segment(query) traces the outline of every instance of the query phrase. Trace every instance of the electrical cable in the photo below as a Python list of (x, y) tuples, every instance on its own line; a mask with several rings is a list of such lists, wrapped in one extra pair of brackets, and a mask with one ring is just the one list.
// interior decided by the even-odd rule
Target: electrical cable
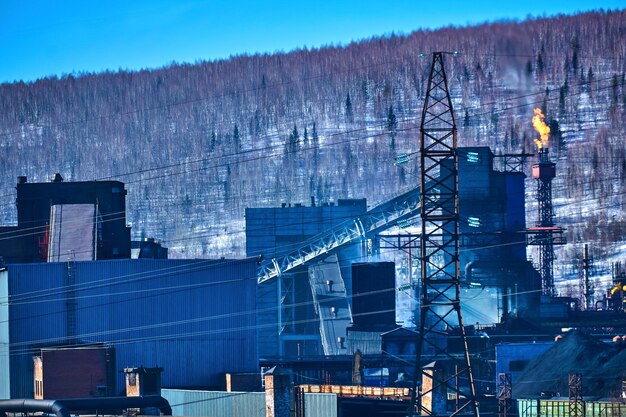
[[(220, 159), (232, 156), (238, 156), (243, 153), (246, 153), (285, 147), (284, 143), (266, 147), (247, 150), (225, 155), (198, 159), (191, 161), (185, 161), (173, 164), (131, 172), (120, 174), (113, 176), (102, 177), (94, 180), (104, 180), (116, 178), (159, 170), (178, 167), (190, 164), (208, 161), (214, 159)], [(353, 129), (324, 136), (326, 137), (333, 137), (337, 135), (345, 135), (364, 131), (368, 131), (372, 128), (369, 126), (366, 127)], [(546, 101), (552, 101), (558, 98), (547, 98), (544, 100), (532, 102), (495, 111), (500, 112)], [(545, 92), (538, 92), (531, 94), (527, 94), (515, 97), (505, 99), (505, 101), (516, 100), (520, 98), (525, 98), (534, 95), (545, 94)], [(145, 179), (136, 180), (126, 183), (129, 184), (154, 179), (159, 179), (165, 176), (158, 176)], [(494, 102), (483, 105), (472, 106), (461, 110), (484, 107), (490, 105), (494, 104)], [(611, 85), (604, 88), (598, 88), (589, 91), (601, 91), (612, 87)], [(565, 95), (567, 97), (582, 94), (587, 92), (578, 92)], [(413, 120), (414, 116), (402, 119), (398, 122), (403, 122)], [(366, 138), (389, 134), (387, 132), (383, 132), (380, 134), (367, 136)], [(278, 155), (272, 154), (259, 159), (263, 159), (282, 155), (282, 153)], [(598, 82), (611, 79), (613, 77), (609, 77), (596, 80)], [(385, 120), (377, 122), (384, 129)], [(493, 114), (493, 112), (477, 113), (477, 115)], [(577, 84), (582, 85), (588, 84), (588, 82)], [(179, 175), (186, 172), (180, 172), (175, 175)], [(258, 160), (258, 158), (254, 158), (250, 160)], [(342, 144), (346, 142), (341, 142), (337, 144)], [(286, 150), (285, 153), (291, 153)], [(227, 165), (233, 164), (229, 162)], [(331, 145), (336, 147), (336, 144)]]

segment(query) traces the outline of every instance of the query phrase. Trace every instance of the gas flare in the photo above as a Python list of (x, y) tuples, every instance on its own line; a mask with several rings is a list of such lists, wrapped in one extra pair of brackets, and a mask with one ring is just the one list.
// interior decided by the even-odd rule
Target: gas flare
[(542, 112), (540, 108), (534, 108), (534, 115), (532, 119), (532, 123), (535, 129), (540, 135), (540, 139), (534, 139), (535, 144), (540, 150), (543, 148), (548, 146), (549, 142), (549, 137), (550, 129), (548, 125), (544, 121), (545, 117)]

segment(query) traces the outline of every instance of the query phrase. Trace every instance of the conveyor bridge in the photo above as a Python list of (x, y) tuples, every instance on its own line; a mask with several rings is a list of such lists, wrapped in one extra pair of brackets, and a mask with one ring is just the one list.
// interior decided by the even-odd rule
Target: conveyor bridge
[(353, 243), (367, 236), (371, 236), (381, 231), (389, 228), (418, 215), (420, 208), (420, 192), (418, 187), (413, 189), (379, 205), (360, 216), (342, 223), (325, 232), (303, 242), (299, 248), (284, 256), (267, 260), (260, 265), (258, 276), (258, 283), (260, 284), (298, 267), (307, 265), (333, 253), (344, 245)]

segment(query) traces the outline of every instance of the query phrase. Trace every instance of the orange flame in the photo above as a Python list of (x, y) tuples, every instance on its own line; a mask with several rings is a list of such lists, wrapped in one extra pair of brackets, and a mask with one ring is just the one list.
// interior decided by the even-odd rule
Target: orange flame
[(540, 135), (540, 139), (533, 139), (538, 149), (541, 149), (548, 146), (549, 142), (549, 137), (550, 129), (548, 125), (544, 121), (545, 117), (539, 108), (534, 108), (534, 115), (532, 119), (532, 123), (535, 129)]

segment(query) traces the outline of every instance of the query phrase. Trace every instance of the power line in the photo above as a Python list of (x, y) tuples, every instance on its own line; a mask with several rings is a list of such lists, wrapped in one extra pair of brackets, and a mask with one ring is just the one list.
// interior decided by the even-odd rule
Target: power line
[[(183, 161), (158, 167), (151, 168), (109, 176), (102, 177), (95, 180), (103, 180), (145, 173), (160, 170), (179, 167), (192, 164), (230, 157), (237, 157), (243, 154), (278, 148), (284, 148), (284, 143), (264, 147), (240, 151), (230, 154), (198, 159), (190, 161)], [(366, 127), (353, 129), (328, 135), (325, 137), (331, 137), (367, 131), (372, 127), (367, 126)], [(538, 103), (540, 102), (529, 103), (489, 112), (475, 114), (474, 116), (496, 113), (529, 105)], [(180, 172), (168, 175), (164, 175), (131, 181), (126, 184), (128, 184), (167, 177), (167, 176), (180, 175), (188, 172)], [(545, 92), (540, 92), (507, 98), (503, 101), (511, 101), (536, 95), (545, 94)], [(469, 109), (480, 108), (495, 104), (497, 102), (493, 102), (464, 108), (460, 111), (464, 111)], [(254, 158), (249, 160), (255, 160), (268, 158), (276, 156), (276, 153), (259, 158)], [(587, 92), (580, 91), (566, 95), (566, 97), (582, 94)], [(383, 132), (379, 134), (369, 135), (365, 137), (375, 137), (387, 134), (389, 132)], [(612, 79), (612, 77), (608, 77), (595, 80), (595, 83)], [(605, 88), (598, 88), (588, 91), (599, 91), (608, 89), (613, 87), (609, 86)], [(383, 130), (385, 121), (381, 120), (375, 124), (380, 124)], [(414, 119), (414, 117), (401, 119), (400, 122), (408, 121)], [(545, 101), (552, 101), (559, 98), (546, 98)], [(583, 85), (588, 84), (588, 81), (574, 85)], [(189, 172), (200, 171), (205, 169), (200, 168)], [(224, 166), (233, 164), (233, 162), (217, 166)], [(402, 129), (398, 131), (415, 129), (417, 125), (411, 129)], [(296, 153), (287, 151), (284, 153)], [(7, 194), (6, 196), (15, 195), (13, 194)], [(343, 144), (346, 142), (341, 142), (337, 144)], [(335, 146), (335, 143), (329, 146)]]
[[(213, 320), (217, 320), (232, 317), (236, 317), (272, 311), (286, 307), (300, 307), (308, 305), (313, 305), (316, 301), (306, 301), (285, 306), (279, 306), (262, 309), (243, 310), (237, 312), (206, 316), (160, 323), (107, 330), (76, 335), (76, 337), (96, 337), (128, 332), (136, 332), (156, 328), (178, 326), (186, 324), (197, 323)], [(183, 337), (187, 337), (212, 334), (221, 334), (237, 331), (257, 329), (268, 327), (274, 327), (276, 323), (270, 323), (266, 324), (258, 324), (232, 328), (220, 329), (213, 329), (206, 331), (186, 332), (175, 334), (150, 336), (131, 339), (111, 340), (98, 343), (124, 344)], [(63, 340), (67, 337), (55, 337), (53, 338), (11, 343), (10, 347), (26, 346), (36, 344), (41, 344), (58, 340)], [(387, 289), (377, 290), (354, 295), (352, 297), (368, 296), (385, 293), (392, 291), (396, 292), (396, 288), (389, 288)], [(396, 311), (395, 307), (394, 309), (388, 309), (378, 310), (355, 314), (342, 318), (347, 318)], [(321, 320), (317, 318), (294, 320), (286, 324), (303, 324), (311, 322), (317, 322)], [(14, 355), (37, 350), (36, 348), (15, 349), (9, 354)], [(528, 294), (542, 291), (540, 290), (530, 290), (511, 293), (510, 295), (519, 295)], [(485, 299), (490, 299), (490, 296), (484, 296)], [(476, 297), (472, 299), (482, 298)]]
[[(202, 232), (202, 235), (162, 241), (164, 243), (168, 242), (192, 240), (204, 238), (238, 234), (244, 232), (232, 232), (206, 233)], [(41, 234), (37, 232), (27, 233), (5, 237), (0, 237), (0, 241), (10, 239)], [(276, 228), (288, 227), (307, 224), (316, 223), (316, 221), (312, 221), (310, 222), (301, 222), (277, 225), (273, 226)], [(596, 201), (595, 196), (588, 199), (581, 199), (566, 204), (557, 205), (557, 207), (561, 207), (573, 204), (578, 204), (585, 201)], [(610, 177), (597, 180), (588, 180), (589, 183), (609, 181), (613, 181), (621, 178), (617, 177)], [(123, 215), (118, 218), (113, 218), (105, 220), (102, 222), (115, 221), (125, 218)], [(257, 228), (253, 229), (248, 230), (253, 231), (268, 230), (265, 228)], [(526, 214), (530, 216), (533, 212), (533, 208), (529, 210), (526, 210)], [(42, 231), (45, 230), (45, 226), (41, 226), (37, 229)], [(345, 220), (351, 219), (355, 216), (346, 216)], [(302, 243), (301, 242), (292, 244), (289, 246), (296, 246)], [(612, 194), (612, 196), (620, 195), (624, 193), (620, 193), (618, 194)], [(578, 185), (586, 183), (585, 180)], [(612, 207), (616, 205), (606, 206), (608, 207)], [(14, 232), (4, 232), (7, 233), (16, 233)], [(20, 231), (27, 229), (20, 229)], [(4, 233), (0, 233), (1, 236)], [(32, 229), (36, 229), (38, 228), (31, 228)]]

